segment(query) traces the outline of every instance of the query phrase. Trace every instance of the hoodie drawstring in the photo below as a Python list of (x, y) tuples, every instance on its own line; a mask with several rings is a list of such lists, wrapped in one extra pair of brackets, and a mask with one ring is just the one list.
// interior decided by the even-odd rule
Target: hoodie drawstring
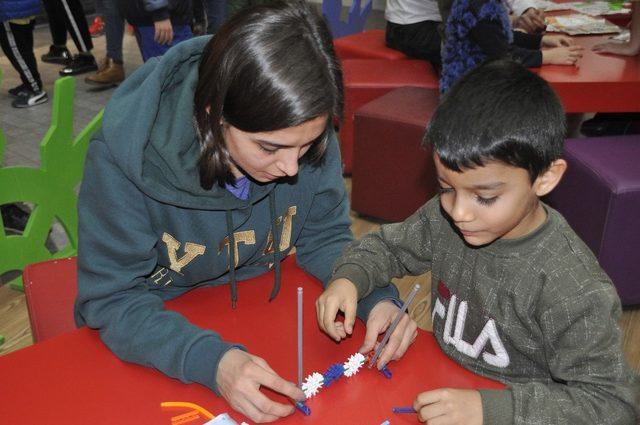
[[(273, 237), (275, 277), (273, 288), (269, 298), (270, 303), (278, 294), (281, 286), (280, 243), (280, 233), (278, 226), (275, 205), (275, 192), (273, 189), (269, 194), (269, 202), (271, 221), (271, 230)], [(235, 246), (235, 240), (232, 215), (232, 210), (226, 210), (226, 219), (227, 231), (229, 239), (229, 252), (230, 262), (229, 266), (230, 276), (231, 294), (232, 308), (235, 309), (237, 305), (237, 283), (235, 273), (236, 257)]]
[(229, 266), (231, 278), (231, 294), (232, 308), (235, 309), (237, 304), (237, 283), (235, 275), (235, 266), (236, 262), (235, 249), (235, 240), (233, 224), (232, 215), (232, 210), (226, 210), (226, 219), (227, 229), (229, 240), (229, 250), (230, 262)]
[(276, 297), (280, 289), (281, 283), (280, 251), (279, 249), (280, 245), (280, 233), (278, 230), (277, 218), (275, 208), (275, 189), (269, 192), (269, 200), (270, 212), (272, 223), (272, 230), (274, 245), (275, 280), (273, 288), (269, 298), (270, 303)]

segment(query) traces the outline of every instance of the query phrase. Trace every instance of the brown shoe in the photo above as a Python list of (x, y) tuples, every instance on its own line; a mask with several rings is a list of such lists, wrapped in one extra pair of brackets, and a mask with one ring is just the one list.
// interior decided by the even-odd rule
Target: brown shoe
[(111, 87), (116, 86), (125, 79), (124, 69), (122, 64), (115, 63), (111, 58), (105, 57), (103, 61), (100, 64), (98, 71), (94, 74), (85, 78), (85, 82), (89, 84), (106, 87)]

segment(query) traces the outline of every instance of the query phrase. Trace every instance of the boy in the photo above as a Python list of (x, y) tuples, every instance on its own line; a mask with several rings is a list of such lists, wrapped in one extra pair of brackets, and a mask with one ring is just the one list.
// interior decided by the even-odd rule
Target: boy
[[(431, 143), (441, 192), (403, 223), (384, 225), (379, 231), (349, 245), (335, 265), (331, 283), (317, 303), (323, 317), (319, 325), (333, 337), (336, 333), (333, 323), (338, 308), (351, 312), (357, 299), (367, 295), (373, 288), (386, 286), (393, 277), (432, 271), (432, 312), (434, 336), (445, 353), (471, 371), (506, 383), (506, 390), (440, 389), (419, 394), (413, 404), (420, 420), (435, 424), (635, 424), (638, 392), (637, 379), (626, 364), (621, 350), (621, 336), (617, 323), (622, 309), (614, 287), (584, 243), (579, 239), (560, 214), (538, 200), (558, 184), (567, 165), (561, 157), (564, 137), (564, 114), (558, 99), (545, 81), (514, 62), (499, 60), (482, 65), (462, 78), (444, 97), (428, 127), (423, 143)], [(346, 314), (345, 325), (349, 329), (353, 314)]]

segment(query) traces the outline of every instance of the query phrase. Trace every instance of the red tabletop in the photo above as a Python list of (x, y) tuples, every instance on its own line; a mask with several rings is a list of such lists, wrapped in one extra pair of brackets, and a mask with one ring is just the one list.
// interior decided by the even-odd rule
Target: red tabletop
[(538, 69), (532, 68), (532, 71), (537, 73), (550, 83), (561, 99), (566, 112), (572, 113), (583, 112), (640, 112), (640, 56), (630, 57), (598, 54), (590, 50), (592, 46), (608, 40), (608, 34), (598, 36), (576, 36), (572, 37), (578, 44), (584, 47), (584, 55), (578, 62), (578, 66), (545, 65)]
[[(561, 99), (566, 112), (571, 113), (600, 112), (640, 112), (640, 56), (630, 57), (614, 55), (597, 54), (590, 49), (596, 44), (608, 41), (612, 34), (588, 36), (572, 36), (573, 40), (578, 44), (584, 47), (584, 56), (578, 62), (577, 66), (544, 65), (540, 68), (532, 70), (549, 82)], [(619, 15), (608, 16), (605, 18), (617, 24), (629, 22), (629, 14)], [(558, 15), (575, 14), (575, 11), (555, 11), (548, 14), (551, 16)], [(566, 2), (571, 0), (553, 0), (558, 3)]]
[[(97, 332), (84, 328), (0, 357), (0, 422), (8, 424), (40, 424), (171, 424), (171, 417), (186, 411), (161, 409), (161, 401), (183, 401), (195, 403), (215, 414), (227, 412), (238, 422), (247, 419), (235, 412), (220, 398), (200, 384), (184, 384), (153, 369), (123, 362), (110, 352), (101, 341)], [(324, 372), (331, 364), (344, 361), (359, 348), (364, 336), (364, 326), (358, 321), (352, 338), (337, 344), (319, 330), (315, 317), (315, 299), (321, 294), (321, 285), (297, 267), (292, 257), (283, 262), (283, 284), (279, 296), (270, 304), (268, 300), (273, 280), (272, 273), (240, 283), (238, 288), (239, 302), (236, 310), (230, 309), (229, 286), (196, 289), (168, 303), (167, 307), (181, 312), (194, 323), (203, 327), (215, 329), (226, 339), (243, 343), (251, 352), (264, 358), (281, 376), (296, 382), (296, 287), (303, 286), (305, 291), (304, 362), (305, 376), (313, 372)], [(342, 378), (307, 402), (313, 413), (307, 417), (298, 412), (280, 422), (285, 423), (377, 425), (389, 418), (393, 424), (417, 423), (415, 414), (394, 415), (391, 411), (392, 406), (410, 406), (417, 392), (442, 387), (475, 388), (503, 388), (502, 384), (477, 376), (462, 368), (443, 354), (431, 333), (420, 331), (418, 337), (402, 360), (389, 364), (394, 378), (386, 379), (381, 373), (366, 368), (351, 378)], [(207, 421), (201, 418), (189, 424), (201, 424)]]

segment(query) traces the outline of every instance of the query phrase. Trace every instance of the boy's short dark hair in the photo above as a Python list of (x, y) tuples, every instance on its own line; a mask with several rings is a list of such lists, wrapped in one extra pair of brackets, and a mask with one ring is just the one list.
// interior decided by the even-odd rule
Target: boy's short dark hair
[(423, 145), (431, 144), (444, 166), (456, 171), (483, 165), (485, 161), (497, 160), (513, 166), (526, 169), (532, 182), (562, 155), (566, 129), (564, 112), (559, 99), (546, 81), (515, 62), (501, 59), (485, 63), (466, 74), (444, 95), (428, 126), (423, 139)]

